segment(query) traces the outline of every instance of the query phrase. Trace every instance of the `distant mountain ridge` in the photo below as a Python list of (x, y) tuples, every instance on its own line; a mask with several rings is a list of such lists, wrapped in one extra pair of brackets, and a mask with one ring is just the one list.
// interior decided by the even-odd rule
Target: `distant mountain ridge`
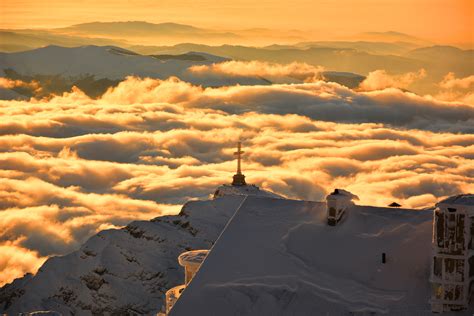
[(403, 33), (394, 31), (387, 31), (385, 32), (365, 32), (352, 36), (353, 39), (364, 40), (378, 41), (387, 42), (404, 42), (413, 43), (424, 46), (433, 45), (433, 43), (429, 41), (422, 39), (418, 37)]
[(65, 32), (77, 35), (89, 35), (91, 34), (105, 36), (111, 36), (121, 38), (128, 37), (170, 37), (175, 36), (182, 37), (197, 36), (213, 38), (225, 37), (229, 39), (240, 37), (238, 35), (230, 32), (221, 32), (213, 30), (195, 27), (190, 25), (174, 23), (162, 23), (156, 24), (143, 21), (127, 21), (125, 22), (94, 22), (78, 24), (64, 28), (54, 29), (55, 32)]

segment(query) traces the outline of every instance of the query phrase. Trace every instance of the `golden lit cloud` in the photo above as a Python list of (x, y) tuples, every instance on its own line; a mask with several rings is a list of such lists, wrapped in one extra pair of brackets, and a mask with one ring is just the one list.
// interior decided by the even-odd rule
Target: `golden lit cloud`
[(439, 84), (441, 88), (446, 89), (456, 89), (454, 88), (463, 89), (467, 89), (472, 88), (470, 87), (474, 85), (474, 75), (463, 78), (456, 78), (455, 74), (451, 72), (450, 71), (443, 79)]
[(439, 84), (441, 90), (436, 94), (435, 98), (440, 100), (451, 101), (456, 101), (468, 104), (474, 105), (474, 94), (473, 90), (474, 86), (474, 75), (462, 78), (457, 78), (454, 73), (450, 72), (443, 79)]
[(318, 65), (318, 67), (303, 63), (294, 62), (289, 64), (285, 64), (271, 63), (259, 61), (235, 61), (234, 60), (210, 65), (198, 65), (190, 67), (188, 71), (202, 76), (215, 74), (235, 76), (252, 76), (263, 77), (273, 82), (278, 82), (279, 80), (291, 78), (297, 79), (302, 81), (309, 82), (320, 80), (322, 76), (321, 73), (324, 69)]
[(18, 245), (22, 238), (14, 241), (6, 241), (0, 244), (0, 253), (3, 253), (0, 257), (0, 285), (11, 282), (16, 278), (24, 275), (25, 273), (34, 272), (46, 261), (47, 257), (40, 257), (37, 252), (25, 248)]
[(425, 207), (448, 195), (474, 191), (474, 138), (473, 131), (474, 107), (465, 104), (442, 102), (393, 89), (369, 92), (357, 92), (334, 83), (320, 82), (265, 86), (235, 86), (219, 88), (203, 88), (172, 78), (168, 80), (141, 79), (129, 77), (98, 99), (91, 99), (77, 89), (48, 100), (16, 101), (0, 101), (0, 228), (0, 247), (16, 253), (16, 257), (0, 263), (4, 267), (0, 282), (7, 282), (27, 271), (34, 272), (47, 256), (66, 253), (76, 248), (86, 239), (101, 229), (122, 226), (133, 220), (153, 218), (161, 214), (176, 213), (182, 203), (191, 198), (207, 198), (218, 185), (229, 182), (235, 169), (233, 155), (235, 142), (242, 138), (246, 152), (243, 168), (249, 182), (291, 198), (320, 200), (335, 187), (343, 187), (359, 195), (362, 204), (385, 205), (395, 201), (407, 207)]
[(19, 80), (14, 80), (3, 77), (0, 77), (0, 88), (7, 89), (22, 88), (28, 90), (30, 90), (35, 93), (39, 93), (41, 91), (41, 87), (37, 81), (26, 82)]
[(424, 78), (426, 75), (426, 71), (423, 69), (421, 69), (417, 72), (411, 72), (400, 75), (390, 75), (384, 70), (376, 70), (368, 74), (365, 80), (361, 82), (359, 89), (363, 91), (367, 91), (382, 90), (388, 88), (392, 88), (407, 89), (411, 84), (417, 80)]

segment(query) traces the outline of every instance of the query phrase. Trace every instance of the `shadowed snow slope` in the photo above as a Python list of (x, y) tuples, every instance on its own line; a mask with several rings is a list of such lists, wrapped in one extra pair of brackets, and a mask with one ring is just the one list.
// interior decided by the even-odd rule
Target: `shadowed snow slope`
[(64, 315), (102, 315), (106, 314), (127, 315), (155, 315), (161, 307), (166, 290), (181, 283), (184, 278), (183, 270), (179, 267), (177, 259), (182, 252), (193, 249), (209, 249), (217, 238), (227, 222), (245, 198), (244, 196), (229, 195), (215, 200), (189, 202), (184, 205), (179, 215), (159, 217), (151, 221), (137, 221), (120, 230), (106, 230), (89, 239), (79, 250), (63, 257), (54, 257), (48, 260), (34, 277), (28, 275), (0, 289), (0, 313), (5, 312), (9, 315), (40, 310), (52, 310), (60, 312)]
[[(431, 254), (432, 211), (423, 211), (356, 206), (350, 209), (345, 221), (334, 227), (326, 225), (325, 203), (263, 198), (249, 196), (226, 227), (194, 278), (172, 310), (170, 315), (327, 315), (345, 315), (349, 312), (412, 315), (429, 311), (430, 286), (429, 277)], [(382, 253), (386, 253), (387, 263), (381, 264)]]

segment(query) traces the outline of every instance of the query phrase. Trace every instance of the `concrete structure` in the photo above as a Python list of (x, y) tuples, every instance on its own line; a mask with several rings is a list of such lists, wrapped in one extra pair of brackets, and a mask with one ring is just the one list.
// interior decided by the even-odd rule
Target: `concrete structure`
[(434, 212), (433, 233), (432, 245), (433, 247), (433, 257), (431, 269), (432, 295), (431, 300), (432, 312), (454, 311), (466, 309), (472, 297), (474, 289), (474, 195), (457, 195), (449, 198), (438, 203)]

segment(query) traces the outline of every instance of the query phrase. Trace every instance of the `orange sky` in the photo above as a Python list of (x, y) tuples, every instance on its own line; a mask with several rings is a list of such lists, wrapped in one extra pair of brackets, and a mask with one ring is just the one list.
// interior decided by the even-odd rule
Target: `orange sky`
[(121, 0), (77, 0), (73, 1), (65, 0), (1, 0), (0, 5), (0, 28), (25, 28), (65, 26), (83, 22), (96, 21), (145, 20), (151, 22), (170, 22), (187, 23), (205, 27), (236, 28), (265, 27), (283, 29), (295, 29), (314, 30), (321, 37), (352, 34), (364, 31), (381, 31), (394, 30), (426, 38), (435, 42), (454, 43), (474, 43), (473, 30), (474, 0), (294, 0), (290, 1), (276, 0), (272, 1), (266, 0), (221, 0), (217, 1), (205, 0), (200, 1), (190, 0), (137, 0), (133, 1)]

